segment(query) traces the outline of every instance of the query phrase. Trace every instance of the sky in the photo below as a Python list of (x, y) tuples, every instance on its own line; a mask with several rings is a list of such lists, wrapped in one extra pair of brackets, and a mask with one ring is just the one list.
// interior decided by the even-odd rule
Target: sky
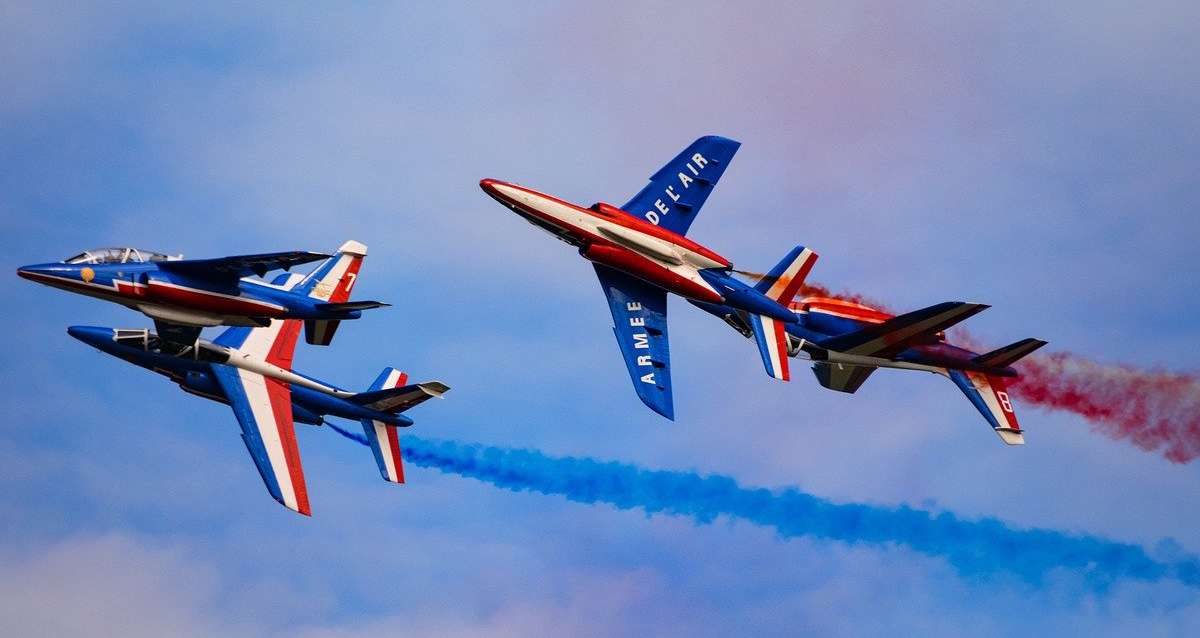
[[(671, 300), (675, 423), (652, 414), (634, 396), (610, 332), (611, 319), (589, 264), (482, 195), (479, 178), (509, 179), (581, 203), (626, 201), (660, 165), (701, 134), (723, 134), (744, 144), (688, 235), (750, 270), (766, 270), (798, 242), (822, 255), (811, 278), (906, 309), (962, 298), (994, 306), (969, 322), (972, 335), (994, 346), (1031, 336), (1102, 362), (1194, 374), (1200, 300), (1190, 266), (1200, 239), (1194, 196), (1200, 158), (1197, 4), (1184, 2), (1120, 3), (597, 3), (272, 5), (0, 2), (0, 242), (10, 267), (59, 259), (93, 246), (128, 245), (197, 257), (292, 249), (328, 251), (350, 238), (370, 246), (355, 296), (394, 304), (341, 328), (332, 348), (300, 347), (296, 368), (345, 387), (364, 388), (387, 365), (452, 386), (445, 400), (414, 408), (412, 436), (669, 472), (731, 477), (740, 485), (886, 509), (907, 508), (1135, 545), (1160, 558), (1200, 555), (1199, 469), (1100, 435), (1081, 416), (1018, 405), (1028, 445), (1005, 448), (950, 383), (927, 375), (880, 371), (853, 397), (820, 389), (798, 363), (791, 384), (767, 380), (753, 346), (705, 313)], [(314, 516), (304, 519), (272, 502), (248, 459), (231, 411), (68, 338), (67, 325), (146, 327), (145, 316), (12, 277), (0, 280), (11, 339), (0, 352), (0, 481), (0, 633), (7, 635), (243, 636), (814, 635), (1194, 635), (1200, 625), (1198, 589), (1177, 579), (1120, 579), (1098, 589), (1068, 566), (1031, 581), (1000, 570), (973, 571), (900, 542), (871, 543), (794, 533), (728, 512), (709, 518), (574, 499), (410, 464), (404, 487), (382, 483), (368, 451), (327, 428), (297, 426)]]

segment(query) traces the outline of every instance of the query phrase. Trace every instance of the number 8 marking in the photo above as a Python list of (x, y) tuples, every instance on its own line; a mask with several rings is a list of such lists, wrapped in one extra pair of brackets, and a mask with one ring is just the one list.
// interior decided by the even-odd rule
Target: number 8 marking
[(1010, 413), (1014, 413), (1007, 392), (1000, 391), (996, 393), (997, 398), (998, 398), (1004, 411)]

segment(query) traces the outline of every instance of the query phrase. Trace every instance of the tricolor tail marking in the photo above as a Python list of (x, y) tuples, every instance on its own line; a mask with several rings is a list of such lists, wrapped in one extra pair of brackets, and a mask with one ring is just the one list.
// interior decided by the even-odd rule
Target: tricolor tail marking
[(331, 303), (342, 303), (348, 300), (367, 250), (366, 246), (356, 241), (351, 240), (344, 243), (335, 255), (321, 264), (318, 268), (308, 275), (299, 288), (308, 292), (309, 297)]
[[(367, 440), (375, 458), (382, 478), (386, 481), (400, 484), (404, 483), (404, 476), (401, 451), (397, 426), (378, 421), (363, 419), (362, 423)], [(408, 378), (407, 374), (390, 367), (384, 370), (370, 387), (371, 391), (389, 389), (404, 386)]]
[(754, 330), (756, 341), (768, 376), (779, 380), (786, 381), (790, 380), (790, 376), (786, 328), (781, 321), (759, 315), (751, 315), (751, 323)]
[(790, 303), (800, 290), (817, 259), (817, 254), (811, 250), (801, 246), (797, 246), (765, 276), (758, 283), (755, 288), (771, 299), (784, 305)]

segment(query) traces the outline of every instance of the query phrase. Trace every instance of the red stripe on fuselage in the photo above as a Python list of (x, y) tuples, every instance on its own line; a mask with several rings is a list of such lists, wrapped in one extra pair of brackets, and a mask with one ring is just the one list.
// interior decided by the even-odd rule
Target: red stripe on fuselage
[(682, 276), (627, 248), (608, 242), (602, 243), (598, 241), (589, 246), (582, 254), (588, 260), (609, 266), (644, 280), (656, 286), (688, 298), (711, 303), (721, 303), (725, 300), (720, 294), (692, 280)]
[(193, 288), (151, 280), (148, 285), (149, 291), (147, 296), (156, 301), (170, 303), (183, 307), (218, 314), (271, 317), (283, 317), (287, 310), (275, 304), (243, 298), (234, 297)]

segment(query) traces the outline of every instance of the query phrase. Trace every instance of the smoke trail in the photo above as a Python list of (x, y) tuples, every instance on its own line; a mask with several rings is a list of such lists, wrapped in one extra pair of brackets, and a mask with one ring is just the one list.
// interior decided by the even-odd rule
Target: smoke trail
[[(1010, 384), (1011, 392), (1027, 403), (1047, 409), (1067, 411), (1085, 418), (1092, 424), (1092, 429), (1114, 439), (1125, 440), (1146, 451), (1159, 453), (1174, 463), (1188, 463), (1200, 457), (1200, 377), (1194, 374), (1145, 370), (1128, 365), (1101, 364), (1078, 354), (1059, 352), (1033, 355), (1016, 364), (1022, 376)], [(861, 303), (890, 313), (886, 306), (855, 293), (835, 292), (819, 284), (805, 284), (800, 296), (825, 296)], [(960, 326), (952, 330), (952, 341), (978, 351), (989, 350)], [(761, 273), (744, 272), (750, 276), (764, 277)]]
[(1077, 355), (1061, 352), (1047, 355), (1037, 355), (1017, 364), (1022, 376), (1011, 385), (1011, 390), (1024, 401), (1046, 408), (1064, 410), (1083, 416), (1092, 423), (1093, 429), (1115, 439), (1126, 439), (1146, 451), (1160, 452), (1173, 463), (1187, 463), (1200, 456), (1200, 379), (1188, 374), (1142, 370), (1128, 366), (1099, 364)]
[[(510, 449), (406, 437), (404, 455), (411, 464), (482, 481), (503, 489), (562, 496), (573, 501), (691, 518), (698, 523), (709, 523), (721, 516), (773, 528), (784, 538), (807, 537), (878, 546), (900, 545), (930, 556), (943, 558), (964, 574), (981, 576), (1006, 571), (1034, 584), (1060, 568), (1082, 575), (1091, 586), (1100, 591), (1119, 578), (1152, 581), (1174, 578), (1200, 589), (1200, 560), (1189, 555), (1165, 560), (1153, 559), (1143, 548), (1090, 536), (1074, 536), (1051, 530), (1017, 530), (996, 519), (965, 520), (949, 513), (936, 514), (907, 507), (891, 508), (857, 504), (840, 504), (793, 489), (773, 490), (740, 486), (732, 477), (684, 472), (647, 470), (633, 465), (582, 458), (554, 458), (534, 450)], [(337, 431), (360, 443), (360, 438), (335, 427)]]

